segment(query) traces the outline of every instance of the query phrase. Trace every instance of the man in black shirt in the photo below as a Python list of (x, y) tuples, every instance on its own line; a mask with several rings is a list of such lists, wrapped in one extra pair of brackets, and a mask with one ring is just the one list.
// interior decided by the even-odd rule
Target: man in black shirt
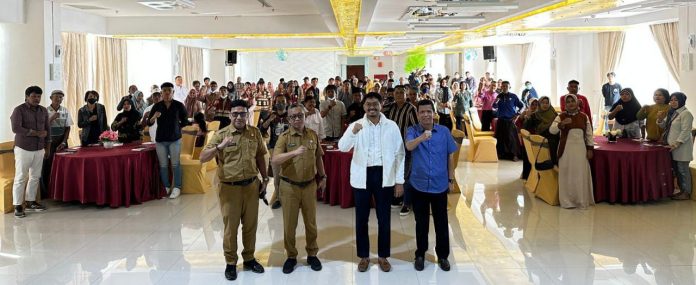
[[(270, 130), (270, 138), (267, 147), (271, 155), (279, 136), (289, 128), (289, 123), (287, 117), (287, 103), (288, 99), (286, 95), (280, 94), (275, 97), (275, 103), (270, 114), (267, 113), (262, 115), (258, 123), (258, 127), (263, 134)], [(278, 167), (273, 167), (272, 171), (274, 180), (274, 192), (270, 200), (272, 210), (273, 209), (277, 209), (281, 207), (281, 202), (278, 198), (278, 191), (280, 184), (280, 179), (279, 175), (280, 169), (275, 169)]]
[(619, 100), (622, 87), (619, 83), (615, 82), (615, 77), (616, 75), (613, 71), (606, 74), (608, 80), (609, 81), (602, 86), (602, 92), (604, 99), (604, 107), (605, 111), (603, 117), (604, 115), (604, 129), (607, 130), (609, 129), (608, 120), (608, 114), (611, 110), (611, 106)]
[(352, 104), (347, 108), (348, 118), (348, 122), (349, 124), (360, 119), (364, 117), (365, 112), (361, 102), (362, 98), (362, 90), (356, 87), (352, 87)]
[[(161, 86), (162, 101), (155, 104), (149, 114), (147, 123), (149, 127), (157, 122), (156, 139), (156, 150), (160, 167), (160, 175), (170, 199), (176, 199), (180, 194), (182, 183), (182, 172), (179, 159), (181, 151), (181, 139), (182, 137), (181, 128), (189, 124), (186, 108), (183, 103), (173, 99), (173, 93), (174, 85), (169, 82), (165, 82)], [(171, 159), (171, 163), (174, 182), (173, 188), (170, 182), (169, 172), (168, 167)]]

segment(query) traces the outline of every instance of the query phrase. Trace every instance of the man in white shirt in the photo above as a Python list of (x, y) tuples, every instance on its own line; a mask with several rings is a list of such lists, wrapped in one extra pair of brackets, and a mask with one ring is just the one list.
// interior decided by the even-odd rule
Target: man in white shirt
[(182, 103), (184, 103), (186, 98), (188, 94), (188, 90), (183, 86), (183, 80), (182, 76), (176, 76), (175, 79), (175, 85), (173, 91), (175, 101), (176, 100)]
[(50, 126), (51, 146), (51, 150), (48, 156), (44, 160), (42, 169), (41, 186), (41, 192), (43, 197), (48, 197), (48, 186), (49, 186), (52, 163), (55, 153), (64, 149), (68, 146), (69, 133), (74, 122), (68, 110), (62, 104), (64, 96), (64, 92), (61, 90), (55, 90), (50, 94), (51, 104), (47, 107)]
[(364, 117), (348, 126), (347, 130), (339, 141), (338, 146), (340, 151), (347, 152), (353, 149), (353, 154), (350, 170), (350, 183), (353, 189), (356, 207), (356, 237), (357, 255), (361, 259), (358, 265), (358, 271), (363, 272), (369, 268), (369, 245), (368, 224), (372, 197), (374, 198), (378, 224), (378, 263), (381, 270), (388, 273), (391, 269), (391, 265), (387, 259), (390, 255), (390, 204), (392, 196), (401, 197), (403, 193), (405, 155), (403, 142), (399, 128), (395, 122), (388, 119), (381, 113), (381, 95), (371, 92), (365, 96), (363, 107), (366, 113)]
[(326, 100), (322, 101), (319, 109), (324, 122), (324, 126), (326, 139), (334, 141), (340, 138), (344, 121), (347, 114), (346, 106), (336, 98), (336, 87), (333, 85), (328, 85), (324, 90), (326, 96)]
[(314, 130), (320, 140), (324, 140), (326, 137), (324, 125), (323, 120), (319, 111), (315, 107), (315, 102), (312, 94), (304, 97), (303, 103), (305, 114), (305, 120), (304, 125), (308, 128)]
[[(149, 105), (144, 111), (144, 114), (142, 120), (142, 125), (143, 127), (147, 126), (147, 122), (146, 122), (150, 112), (155, 104), (161, 101), (161, 94), (160, 92), (156, 92), (152, 94), (152, 96), (153, 104)], [(156, 142), (156, 137), (157, 123), (155, 120), (155, 123), (151, 126), (149, 126), (148, 132), (151, 140), (152, 142)]]

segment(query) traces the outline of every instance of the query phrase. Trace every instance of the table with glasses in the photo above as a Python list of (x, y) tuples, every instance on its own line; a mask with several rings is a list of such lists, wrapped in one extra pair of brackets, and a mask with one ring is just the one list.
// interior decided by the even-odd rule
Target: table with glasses
[(671, 156), (669, 148), (653, 142), (642, 141), (620, 138), (614, 143), (609, 143), (606, 137), (598, 136), (594, 138), (595, 144), (593, 159), (591, 163), (593, 174), (595, 202), (603, 202), (629, 204), (660, 200), (672, 194), (674, 188), (673, 177), (671, 169)]
[(160, 179), (159, 166), (154, 143), (131, 143), (108, 149), (101, 146), (95, 146), (69, 149), (69, 152), (60, 152), (55, 155), (51, 175), (49, 197), (56, 200), (67, 202), (77, 201), (83, 204), (94, 203), (98, 205), (107, 205), (114, 208), (122, 206), (128, 207), (132, 204), (136, 204), (164, 197), (166, 193)]

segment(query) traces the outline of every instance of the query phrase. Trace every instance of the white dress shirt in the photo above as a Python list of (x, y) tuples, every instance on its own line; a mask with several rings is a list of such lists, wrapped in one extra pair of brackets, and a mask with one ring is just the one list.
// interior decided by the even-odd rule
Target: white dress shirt
[[(322, 120), (319, 110), (318, 111), (315, 107), (315, 113), (311, 115), (306, 116), (305, 119), (305, 127), (306, 127), (313, 130), (317, 133), (319, 139), (321, 140), (325, 139), (326, 135), (324, 130), (323, 119)], [(308, 110), (304, 110), (305, 112)]]
[[(380, 122), (376, 125), (372, 124), (366, 116), (359, 120), (350, 124), (339, 141), (338, 146), (340, 151), (347, 152), (353, 149), (353, 155), (350, 170), (350, 183), (352, 187), (360, 189), (366, 189), (367, 167), (380, 164), (383, 168), (382, 187), (390, 187), (395, 185), (404, 183), (404, 170), (405, 154), (403, 142), (399, 128), (395, 122), (388, 119), (382, 114), (380, 114)], [(357, 134), (353, 134), (352, 130), (356, 123), (360, 123), (363, 127)]]
[(188, 93), (185, 87), (183, 86), (179, 86), (175, 85), (173, 91), (173, 95), (174, 99), (182, 103), (184, 103)]
[[(149, 126), (148, 131), (150, 137), (152, 142), (156, 142), (155, 137), (156, 139), (157, 122), (155, 119), (155, 123), (151, 126)], [(155, 104), (151, 104), (153, 105), (150, 105), (145, 109), (143, 114), (145, 114), (151, 112), (152, 109)]]

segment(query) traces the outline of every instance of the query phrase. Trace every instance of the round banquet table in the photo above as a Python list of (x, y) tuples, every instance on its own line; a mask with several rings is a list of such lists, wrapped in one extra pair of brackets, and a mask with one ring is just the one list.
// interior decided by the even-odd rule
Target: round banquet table
[(652, 201), (667, 197), (673, 193), (673, 181), (671, 169), (671, 155), (669, 149), (663, 146), (659, 146), (654, 143), (640, 142), (629, 139), (618, 139), (618, 143), (608, 143), (607, 138), (599, 136), (594, 138), (595, 145), (592, 166), (593, 173), (595, 202), (632, 203)]
[(323, 200), (324, 202), (333, 206), (338, 204), (342, 208), (349, 208), (354, 206), (354, 201), (352, 189), (350, 183), (350, 166), (352, 158), (352, 152), (344, 152), (338, 151), (334, 144), (334, 149), (327, 149), (326, 146), (322, 146), (324, 149), (323, 161), (327, 177), (326, 189), (323, 193), (319, 193), (319, 198)]
[[(49, 197), (61, 201), (78, 201), (82, 203), (95, 203), (99, 205), (108, 205), (112, 207), (129, 206), (133, 203), (140, 203), (163, 197), (166, 193), (160, 179), (159, 166), (154, 144), (146, 144), (134, 143), (107, 149), (100, 146), (79, 148), (75, 153), (57, 153), (54, 159), (51, 176)], [(136, 152), (137, 147), (143, 149)]]

